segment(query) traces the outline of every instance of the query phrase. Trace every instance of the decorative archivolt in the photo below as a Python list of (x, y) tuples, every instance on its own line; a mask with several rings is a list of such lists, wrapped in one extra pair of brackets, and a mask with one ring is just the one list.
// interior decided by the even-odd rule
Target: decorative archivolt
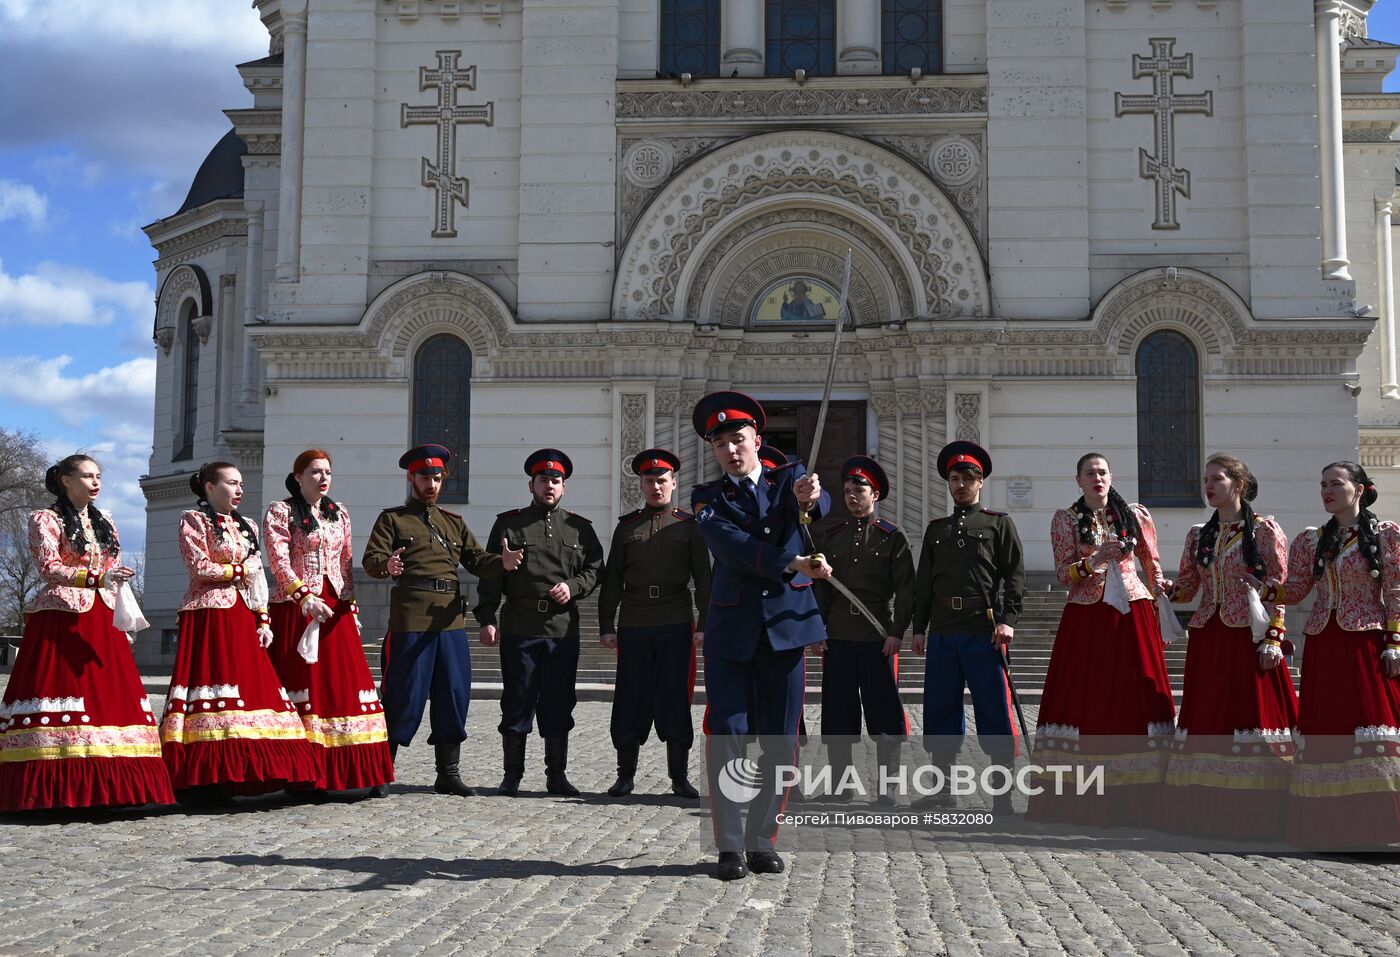
[(1173, 328), (1188, 334), (1204, 352), (1206, 368), (1218, 371), (1222, 365), (1222, 357), (1247, 337), (1252, 318), (1246, 304), (1226, 283), (1203, 272), (1182, 268), (1168, 274), (1167, 269), (1152, 269), (1128, 276), (1106, 294), (1095, 309), (1092, 320), (1095, 331), (1106, 344), (1120, 372), (1131, 371), (1136, 347), (1148, 333), (1163, 328)]
[(193, 301), (194, 307), (193, 320), (203, 320), (202, 329), (197, 330), (202, 340), (206, 340), (213, 313), (212, 288), (207, 275), (201, 267), (191, 264), (183, 264), (172, 270), (165, 279), (157, 296), (156, 311), (153, 330), (153, 338), (164, 354), (169, 354), (176, 337), (178, 323), (186, 302)]
[(466, 339), (475, 356), (485, 356), (496, 351), (502, 341), (508, 337), (512, 320), (510, 310), (500, 296), (479, 280), (461, 273), (445, 271), (433, 271), (410, 276), (388, 287), (370, 303), (359, 326), (360, 330), (385, 358), (398, 365), (417, 342), (438, 331), (452, 331)]
[(710, 253), (755, 218), (785, 212), (794, 228), (804, 225), (800, 213), (808, 213), (812, 227), (870, 236), (862, 243), (879, 251), (875, 257), (890, 275), (881, 281), (888, 287), (907, 286), (909, 311), (897, 317), (969, 318), (987, 316), (989, 299), (986, 275), (978, 246), (958, 207), (925, 172), (883, 147), (855, 138), (822, 131), (798, 130), (757, 135), (728, 144), (692, 163), (658, 192), (632, 232), (620, 258), (612, 310), (613, 320), (684, 319), (693, 302)]

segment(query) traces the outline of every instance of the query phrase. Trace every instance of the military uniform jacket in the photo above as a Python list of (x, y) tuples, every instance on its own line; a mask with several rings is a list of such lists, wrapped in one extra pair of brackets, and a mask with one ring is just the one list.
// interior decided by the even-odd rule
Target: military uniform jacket
[[(520, 566), (497, 580), (481, 582), (474, 614), (482, 625), (497, 625), (497, 610), (505, 602), (500, 624), (504, 634), (531, 637), (578, 637), (578, 602), (592, 592), (598, 583), (604, 560), (603, 548), (589, 520), (561, 507), (547, 510), (533, 502), (527, 507), (498, 514), (488, 540), (488, 549), (497, 552), (504, 537), (512, 550), (525, 550)], [(562, 581), (569, 585), (571, 596), (568, 605), (559, 605), (547, 597), (551, 588)]]
[(854, 518), (827, 531), (818, 544), (839, 581), (853, 592), (884, 625), (884, 633), (877, 633), (866, 618), (857, 611), (847, 598), (826, 582), (816, 582), (818, 601), (825, 619), (828, 636), (835, 639), (883, 642), (886, 637), (902, 638), (913, 616), (915, 585), (915, 570), (911, 547), (903, 531), (893, 524), (873, 516)]
[(484, 579), (501, 575), (504, 569), (499, 554), (489, 554), (479, 544), (459, 514), (416, 501), (383, 511), (376, 520), (362, 557), (362, 566), (371, 577), (385, 578), (387, 564), (392, 553), (402, 546), (404, 571), (391, 590), (389, 624), (391, 632), (451, 630), (465, 628), (464, 606), (456, 588), (458, 564)]
[[(793, 483), (806, 472), (799, 466), (776, 471), (764, 467), (761, 478), (768, 507), (760, 508), (757, 501), (727, 477), (694, 487), (691, 501), (702, 535), (715, 560), (709, 610), (706, 617), (705, 655), (721, 659), (750, 661), (764, 633), (775, 650), (788, 650), (825, 640), (826, 635), (809, 576), (787, 570), (788, 563), (807, 550), (802, 545)], [(830, 509), (830, 496), (824, 491), (811, 513), (814, 521)]]
[[(599, 607), (600, 634), (615, 633), (618, 622), (623, 627), (688, 624), (693, 620), (693, 608), (699, 608), (698, 630), (704, 631), (711, 587), (710, 555), (692, 513), (668, 507), (657, 508), (645, 507), (620, 517), (612, 538), (600, 588)], [(695, 583), (694, 606), (691, 598), (690, 581)]]
[(974, 575), (979, 575), (995, 602), (1000, 589), (1003, 595), (994, 611), (995, 623), (1014, 626), (1021, 611), (1026, 588), (1022, 545), (1010, 515), (981, 508), (958, 506), (952, 515), (930, 522), (926, 530), (917, 572), (913, 626), (914, 633), (992, 633), (995, 624), (986, 614), (983, 591)]

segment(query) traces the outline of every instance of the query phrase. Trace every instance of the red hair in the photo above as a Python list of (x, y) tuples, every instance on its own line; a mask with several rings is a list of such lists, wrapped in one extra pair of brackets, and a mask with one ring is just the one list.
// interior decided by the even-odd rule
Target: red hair
[(313, 448), (301, 452), (294, 461), (292, 471), (293, 475), (301, 475), (315, 459), (325, 459), (329, 464), (333, 464), (329, 453), (323, 450)]

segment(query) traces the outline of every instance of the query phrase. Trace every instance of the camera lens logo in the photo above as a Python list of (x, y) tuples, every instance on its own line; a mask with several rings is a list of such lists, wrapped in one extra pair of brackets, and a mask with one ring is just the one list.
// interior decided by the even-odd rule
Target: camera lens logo
[(748, 758), (735, 758), (725, 763), (717, 776), (719, 789), (725, 798), (734, 803), (748, 803), (759, 795), (761, 778), (756, 762)]

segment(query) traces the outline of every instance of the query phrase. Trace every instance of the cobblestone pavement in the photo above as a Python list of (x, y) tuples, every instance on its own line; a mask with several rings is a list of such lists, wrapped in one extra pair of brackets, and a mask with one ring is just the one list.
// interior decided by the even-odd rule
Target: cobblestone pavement
[[(618, 803), (599, 795), (614, 775), (605, 703), (583, 703), (578, 708), (570, 774), (586, 797), (569, 801), (543, 795), (542, 744), (531, 740), (526, 786), (536, 790), (512, 800), (492, 794), (464, 800), (433, 794), (431, 750), (423, 743), (400, 753), (400, 783), (389, 800), (294, 805), (279, 797), (240, 800), (233, 811), (0, 817), (0, 954), (332, 955), (419, 954), (599, 955), (636, 954), (724, 955), (1305, 954), (1349, 955), (1400, 954), (1400, 857), (1309, 856), (1293, 852), (1205, 853), (1141, 850), (1143, 832), (1017, 836), (1017, 823), (922, 854), (792, 851), (787, 873), (725, 884), (713, 879), (706, 808), (668, 795), (663, 752), (654, 742), (644, 749), (638, 799)], [(470, 784), (492, 787), (501, 773), (495, 702), (477, 702), (462, 763)]]

